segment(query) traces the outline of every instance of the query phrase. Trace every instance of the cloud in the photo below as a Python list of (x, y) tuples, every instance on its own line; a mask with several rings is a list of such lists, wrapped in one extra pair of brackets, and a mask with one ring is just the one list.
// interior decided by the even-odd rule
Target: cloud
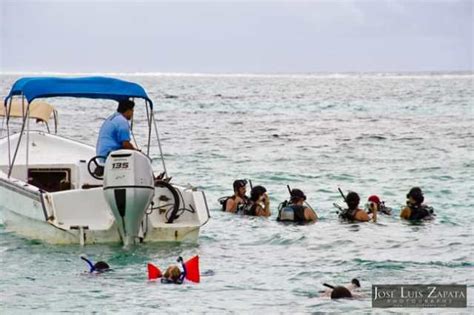
[(2, 68), (11, 71), (22, 70), (55, 71), (119, 71), (236, 72), (383, 71), (388, 70), (453, 70), (472, 69), (472, 3), (468, 1), (354, 1), (226, 1), (212, 2), (190, 1), (114, 1), (113, 5), (108, 1), (53, 1), (39, 0), (7, 1), (2, 2), (1, 40)]

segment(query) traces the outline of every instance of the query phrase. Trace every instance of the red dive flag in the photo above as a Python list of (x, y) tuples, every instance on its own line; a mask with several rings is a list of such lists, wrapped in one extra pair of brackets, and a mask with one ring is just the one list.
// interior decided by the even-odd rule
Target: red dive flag
[(158, 267), (157, 267), (150, 263), (147, 264), (148, 274), (148, 279), (151, 280), (153, 280), (162, 277), (162, 274)]
[(199, 256), (194, 256), (184, 263), (186, 270), (186, 279), (198, 283), (200, 282), (199, 260)]

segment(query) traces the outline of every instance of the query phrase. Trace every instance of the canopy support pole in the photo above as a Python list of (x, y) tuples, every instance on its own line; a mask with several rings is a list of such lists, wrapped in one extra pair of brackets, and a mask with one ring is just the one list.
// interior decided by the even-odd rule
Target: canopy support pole
[[(136, 149), (139, 150), (139, 147), (136, 139), (134, 133), (133, 129), (134, 125), (134, 118), (135, 118), (133, 114), (130, 122), (130, 132), (133, 139), (133, 141), (135, 144)], [(134, 103), (134, 98), (132, 100)]]
[[(25, 161), (26, 169), (26, 174), (25, 178), (28, 179), (28, 174), (29, 156), (29, 137), (30, 125), (29, 112), (30, 114), (29, 107), (29, 103), (27, 106), (25, 115), (26, 115), (27, 132), (26, 135), (26, 163)], [(24, 108), (24, 98), (22, 98), (22, 108)]]
[[(12, 102), (12, 98), (9, 99), (9, 104), (7, 108), (5, 108), (6, 114), (7, 135), (8, 143), (8, 153), (9, 169), (11, 166), (11, 146), (9, 128), (9, 121), (11, 110)], [(7, 106), (6, 103), (5, 106)]]
[(53, 110), (54, 120), (55, 134), (57, 134), (58, 118), (57, 112), (55, 109)]
[[(152, 125), (151, 122), (151, 118), (148, 107), (149, 104), (146, 104), (145, 108), (146, 108), (147, 121), (148, 125), (148, 134), (147, 151), (147, 156), (150, 156), (150, 152), (151, 136)], [(146, 103), (148, 103), (147, 101)]]
[[(167, 177), (167, 172), (166, 168), (163, 154), (162, 150), (161, 143), (157, 126), (156, 120), (154, 117), (153, 110), (151, 110), (151, 120), (153, 121), (156, 135), (158, 142), (159, 149), (160, 153), (160, 156), (162, 161), (163, 169), (165, 173), (165, 177)], [(151, 125), (150, 127), (150, 133), (151, 131)]]
[(5, 116), (3, 116), (2, 120), (2, 124), (1, 129), (0, 138), (3, 136), (4, 128), (6, 117), (6, 107), (5, 110)]
[[(21, 142), (26, 123), (26, 116), (24, 116), (22, 126), (18, 140), (18, 142), (14, 153), (13, 158), (11, 161), (9, 170), (8, 174), (8, 178), (10, 178), (14, 164)], [(24, 102), (24, 96), (22, 93), (21, 95)], [(28, 105), (28, 110), (29, 108), (29, 103)]]

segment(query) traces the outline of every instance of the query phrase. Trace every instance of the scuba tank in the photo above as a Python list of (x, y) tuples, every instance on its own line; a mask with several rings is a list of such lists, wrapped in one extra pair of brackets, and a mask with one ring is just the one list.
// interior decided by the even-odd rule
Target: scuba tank
[(287, 200), (286, 200), (279, 204), (278, 211), (277, 221), (294, 221), (294, 211), (290, 204)]

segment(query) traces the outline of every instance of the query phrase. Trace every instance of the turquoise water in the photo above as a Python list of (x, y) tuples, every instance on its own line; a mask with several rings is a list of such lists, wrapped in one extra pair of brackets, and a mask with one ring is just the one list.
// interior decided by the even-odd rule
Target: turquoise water
[[(177, 313), (222, 313), (233, 312), (300, 313), (356, 311), (371, 311), (370, 289), (372, 284), (402, 284), (455, 283), (468, 285), (468, 313), (473, 311), (474, 263), (473, 247), (474, 191), (473, 187), (474, 91), (474, 76), (469, 74), (363, 74), (357, 75), (232, 76), (186, 75), (120, 76), (144, 85), (155, 104), (168, 171), (176, 183), (191, 183), (205, 190), (211, 209), (212, 220), (202, 229), (199, 244), (146, 244), (124, 251), (119, 245), (75, 246), (54, 246), (18, 237), (0, 225), (0, 310), (7, 313), (94, 312), (143, 313), (154, 312)], [(101, 120), (116, 109), (112, 102), (68, 99), (51, 100), (59, 111), (60, 134), (91, 144), (95, 143)], [(235, 178), (251, 178), (254, 185), (265, 185), (271, 197), (273, 215), (270, 219), (239, 217), (219, 211), (218, 198), (232, 193), (232, 183)], [(377, 194), (396, 210), (393, 217), (381, 216), (377, 224), (345, 224), (338, 221), (332, 202), (342, 203), (337, 189), (340, 185), (341, 189), (358, 191), (364, 201), (370, 194)], [(177, 286), (146, 282), (146, 263), (150, 261), (163, 267), (173, 263), (179, 254), (186, 258), (196, 254), (201, 256), (202, 283)], [(286, 184), (303, 190), (321, 218), (316, 224), (303, 226), (282, 225), (275, 221), (276, 205), (287, 197)], [(433, 222), (415, 225), (400, 221), (397, 215), (411, 186), (422, 186), (426, 202), (435, 208), (438, 218)], [(322, 283), (345, 284), (355, 277), (360, 280), (365, 298), (338, 302), (321, 297)], [(86, 274), (87, 267), (78, 257), (84, 253), (94, 260), (107, 260), (114, 271), (97, 277)], [(144, 143), (143, 110), (137, 107), (135, 132), (138, 142)], [(17, 76), (3, 76), (1, 80), (1, 96), (5, 95)], [(155, 144), (154, 157), (159, 155)]]

